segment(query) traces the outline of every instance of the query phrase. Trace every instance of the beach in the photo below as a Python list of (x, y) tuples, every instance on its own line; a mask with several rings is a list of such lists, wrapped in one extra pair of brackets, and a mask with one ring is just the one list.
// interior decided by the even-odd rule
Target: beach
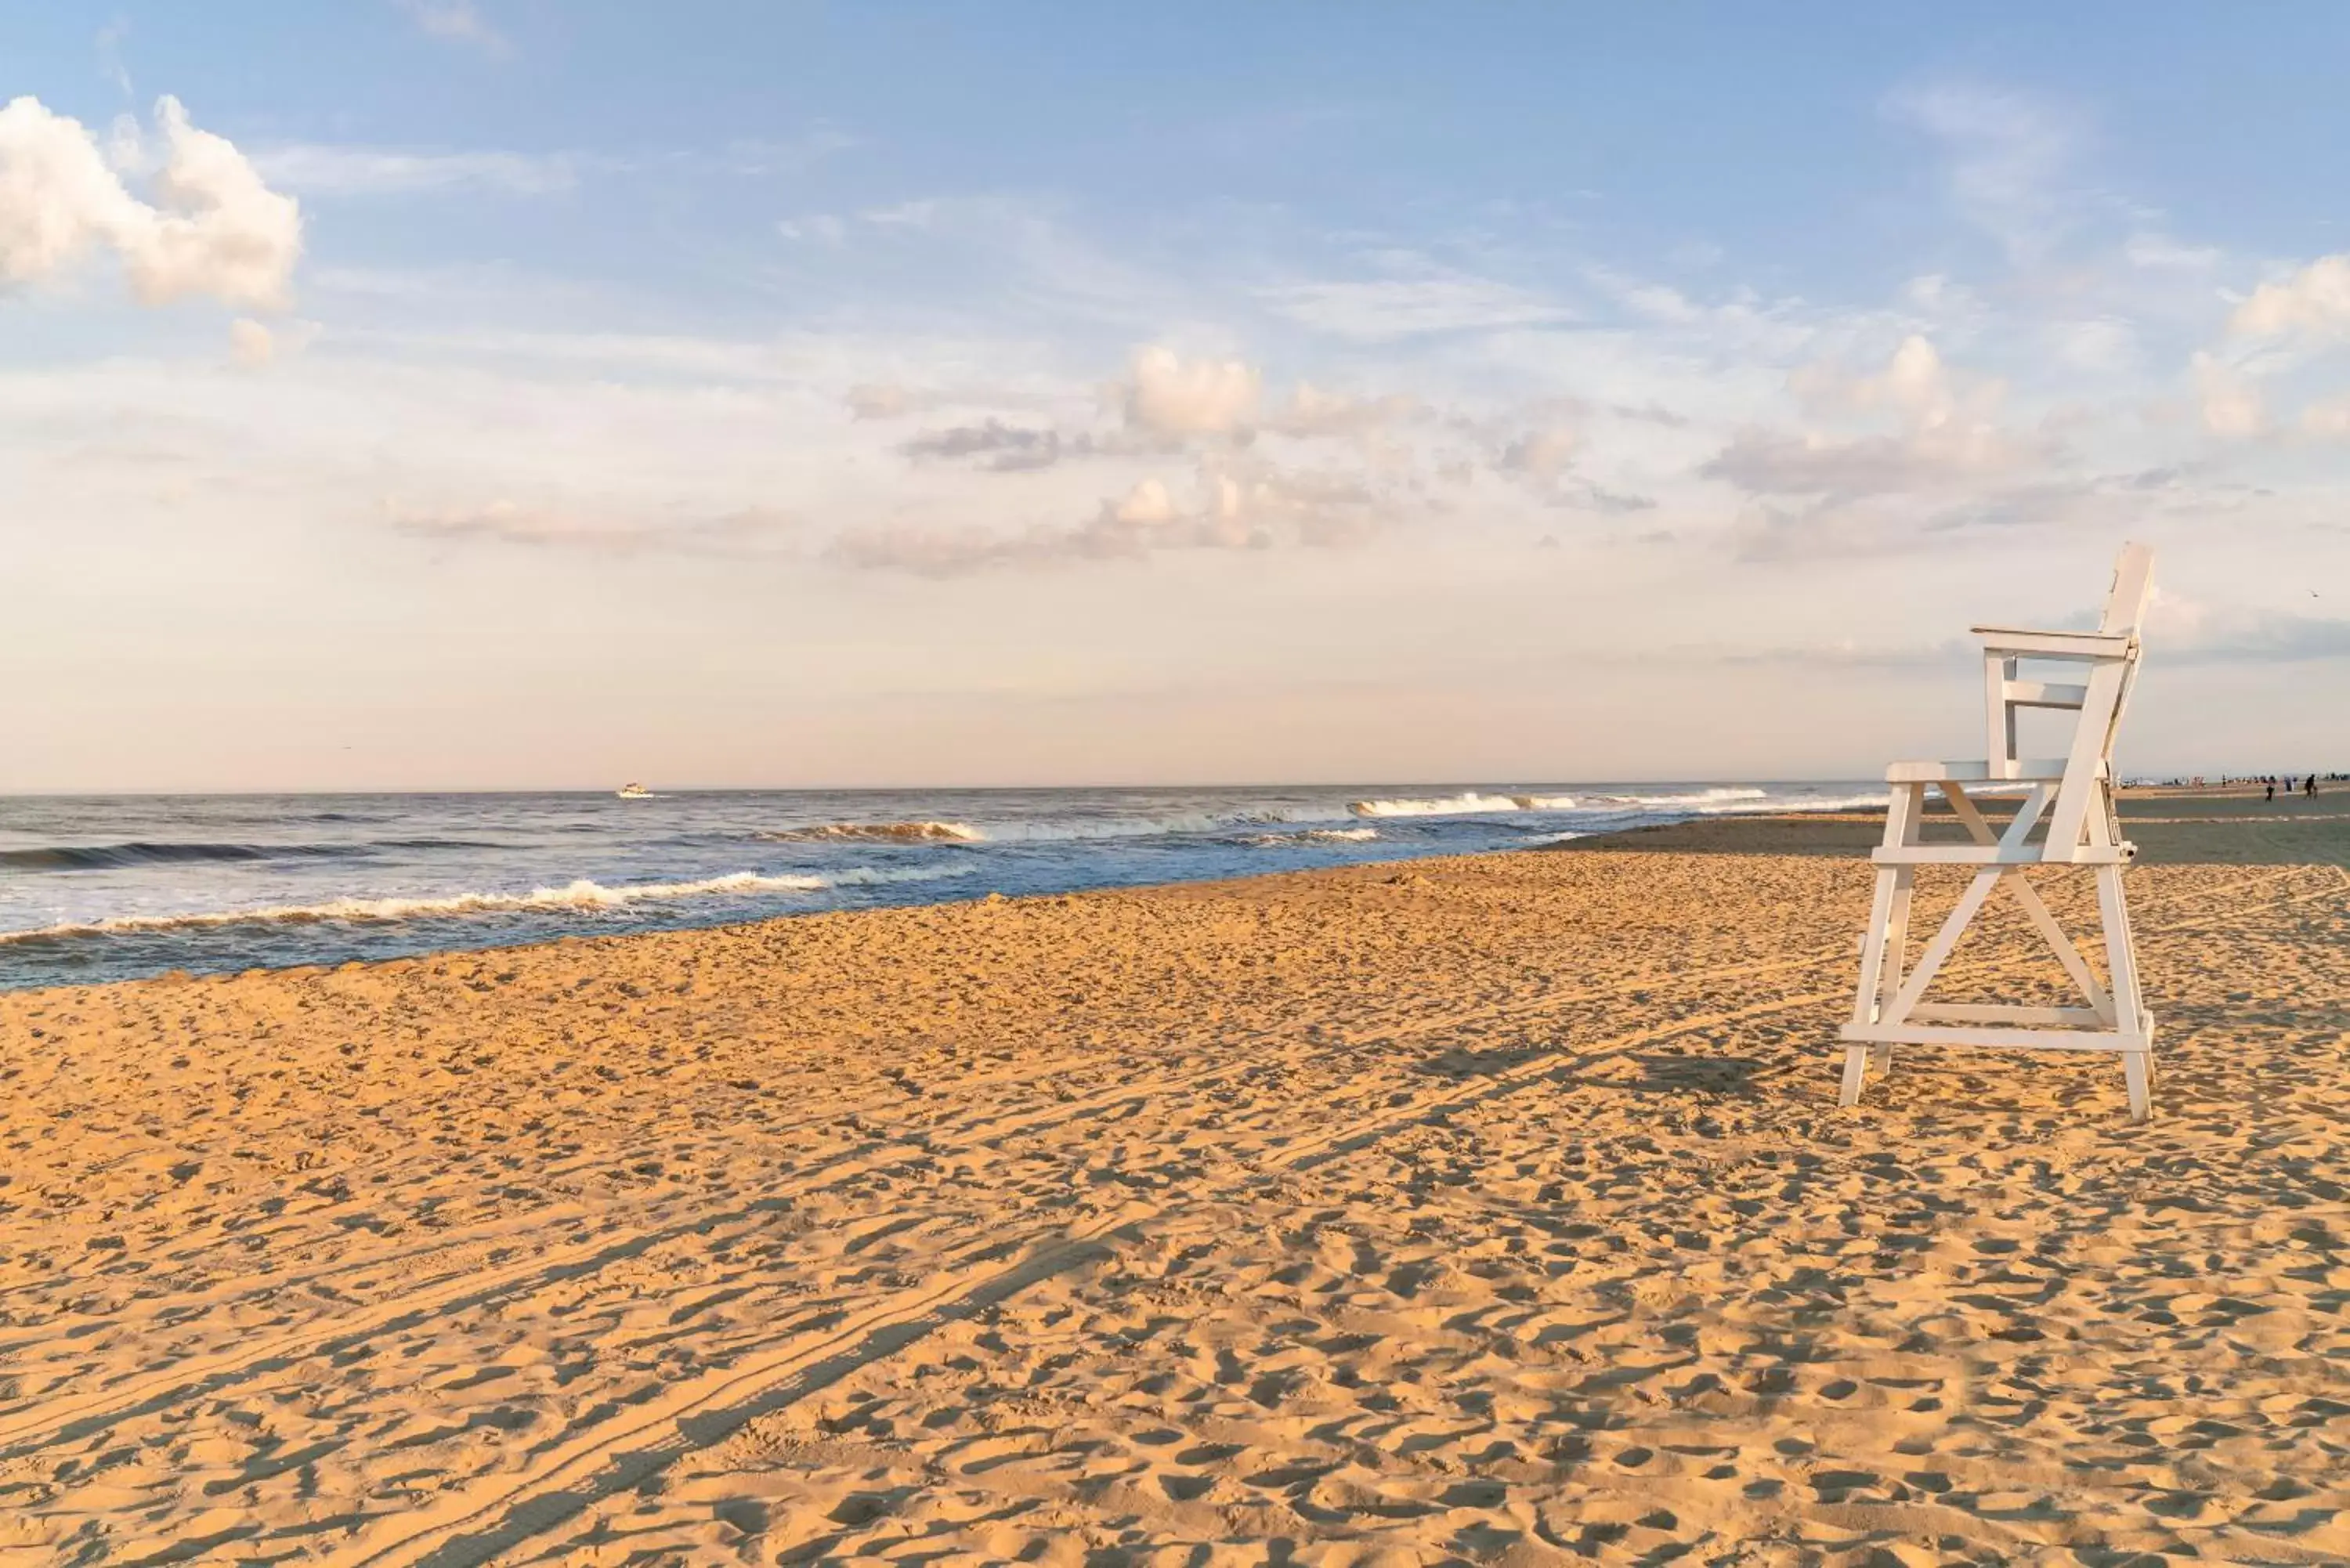
[[(838, 913), (389, 961), (0, 993), (0, 1563), (733, 1563), (879, 1557), (910, 1563), (1541, 1563), (2339, 1562), (2348, 1556), (2350, 1152), (2350, 796), (2285, 804), (2146, 793), (2123, 804), (2145, 857), (2128, 882), (2158, 1046), (2155, 1119), (2127, 1122), (2119, 1065), (2103, 1055), (1905, 1050), (1853, 1110), (1834, 1103), (1877, 819), (1865, 815), (1712, 820), (1519, 851), (1142, 888)], [(2049, 978), (2010, 909), (1952, 961), (1959, 981), (2012, 992)], [(2092, 930), (2077, 890), (2051, 885), (2056, 913)]]

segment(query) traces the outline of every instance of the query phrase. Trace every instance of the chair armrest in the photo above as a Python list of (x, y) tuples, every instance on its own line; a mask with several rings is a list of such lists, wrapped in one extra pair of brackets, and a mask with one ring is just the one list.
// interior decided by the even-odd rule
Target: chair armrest
[(2047, 631), (1977, 625), (1970, 629), (1983, 639), (1984, 652), (2027, 658), (2093, 659), (2126, 657), (2133, 639), (2127, 634)]

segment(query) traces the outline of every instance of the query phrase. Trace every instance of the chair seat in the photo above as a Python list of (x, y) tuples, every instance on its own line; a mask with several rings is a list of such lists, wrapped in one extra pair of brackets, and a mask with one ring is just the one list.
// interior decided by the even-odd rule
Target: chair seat
[(1886, 776), (1888, 783), (2024, 783), (2061, 781), (2068, 765), (2064, 758), (2018, 759), (2013, 772), (1995, 774), (1986, 761), (1914, 761), (1895, 763), (1888, 767)]

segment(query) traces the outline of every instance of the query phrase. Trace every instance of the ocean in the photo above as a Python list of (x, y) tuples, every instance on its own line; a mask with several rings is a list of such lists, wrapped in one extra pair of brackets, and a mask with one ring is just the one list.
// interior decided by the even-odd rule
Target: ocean
[(1528, 846), (1694, 815), (1883, 803), (1882, 786), (1832, 783), (876, 791), (681, 792), (625, 800), (608, 793), (0, 797), (0, 990), (118, 980), (179, 971), (204, 973), (507, 946), (571, 935), (687, 928), (825, 910), (1072, 891)]

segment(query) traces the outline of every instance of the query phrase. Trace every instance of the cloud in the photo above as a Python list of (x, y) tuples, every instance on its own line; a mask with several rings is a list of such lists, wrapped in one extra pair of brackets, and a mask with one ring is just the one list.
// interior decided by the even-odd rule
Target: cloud
[(2239, 369), (2206, 353), (2197, 353), (2191, 361), (2199, 416), (2206, 429), (2218, 435), (2245, 439), (2261, 433), (2266, 424), (2263, 403), (2259, 388)]
[(536, 155), (498, 151), (429, 151), (326, 144), (293, 144), (255, 152), (253, 162), (273, 183), (298, 192), (338, 196), (400, 194), (471, 187), (529, 195), (567, 191), (577, 184), (578, 161), (566, 154)]
[(1362, 434), (1412, 416), (1419, 405), (1401, 394), (1367, 399), (1320, 389), (1303, 380), (1296, 387), (1288, 404), (1264, 421), (1268, 431), (1298, 437), (1325, 437)]
[(1239, 359), (1195, 359), (1187, 363), (1170, 348), (1154, 345), (1139, 350), (1134, 356), (1129, 380), (1123, 387), (1124, 415), (1129, 426), (1159, 436), (1178, 438), (1199, 435), (1226, 435), (1244, 432), (1257, 408), (1262, 380), (1259, 371)]
[(1524, 433), (1508, 443), (1498, 457), (1497, 466), (1503, 471), (1545, 480), (1558, 476), (1571, 465), (1581, 443), (1575, 431), (1567, 427), (1555, 426)]
[(1302, 326), (1334, 336), (1376, 342), (1417, 336), (1552, 327), (1574, 320), (1574, 313), (1536, 295), (1503, 282), (1434, 268), (1409, 277), (1310, 282), (1262, 290), (1259, 296), (1271, 310)]
[(843, 400), (853, 419), (860, 421), (894, 419), (906, 416), (929, 402), (926, 396), (897, 383), (867, 383), (850, 387)]
[(2233, 313), (2230, 324), (2232, 330), (2245, 335), (2273, 336), (2300, 332), (2324, 336), (2350, 334), (2350, 253), (2320, 257), (2286, 280), (2262, 284)]
[[(1011, 426), (992, 418), (981, 423), (921, 432), (899, 445), (899, 450), (911, 459), (982, 459), (978, 466), (992, 472), (1028, 472), (1050, 467), (1064, 456), (1065, 441), (1057, 431)], [(1090, 438), (1081, 434), (1065, 444), (1072, 454), (1091, 451)]]
[(492, 57), (502, 57), (511, 52), (511, 43), (482, 16), (471, 0), (394, 0), (422, 33), (436, 39), (463, 44)]
[(247, 369), (259, 369), (270, 363), (276, 353), (275, 337), (267, 327), (250, 318), (239, 317), (231, 324), (231, 356), (235, 364)]
[[(269, 190), (250, 161), (224, 139), (193, 128), (177, 99), (163, 97), (154, 111), (161, 153), (151, 179), (152, 204), (130, 193), (85, 127), (23, 96), (0, 108), (0, 283), (29, 283), (55, 275), (96, 247), (116, 252), (137, 298), (151, 306), (198, 294), (255, 308), (282, 308), (302, 245), (302, 220), (295, 199)], [(133, 131), (118, 151), (125, 162), (144, 161), (149, 151)]]
[(2223, 257), (2219, 248), (2189, 246), (2165, 234), (2140, 232), (2132, 235), (2124, 244), (2124, 255), (2130, 265), (2140, 269), (2158, 271), (2202, 272), (2216, 266)]
[(1702, 477), (1722, 480), (1751, 494), (1816, 496), (1840, 500), (1954, 488), (1986, 476), (2013, 472), (2033, 457), (2047, 455), (2047, 448), (2016, 443), (1992, 429), (1978, 426), (1846, 440), (1813, 433), (1792, 436), (1753, 428), (1740, 431), (1721, 452), (1697, 471)]
[(121, 46), (132, 29), (128, 18), (118, 16), (100, 28), (93, 40), (100, 74), (115, 86), (127, 100), (134, 97), (133, 82), (121, 57)]
[(1929, 340), (1912, 334), (1897, 346), (1880, 372), (1858, 377), (1830, 362), (1801, 367), (1787, 379), (1790, 391), (1809, 412), (1845, 419), (1891, 419), (1898, 432), (1853, 435), (1813, 429), (1792, 434), (1751, 425), (1738, 431), (1724, 449), (1698, 470), (1700, 476), (1721, 480), (1752, 495), (1817, 497), (1838, 504), (1866, 497), (1960, 489), (2016, 472), (2056, 455), (2052, 441), (2012, 436), (1995, 423), (2005, 386), (1994, 379), (1962, 377), (1950, 369)]
[(778, 236), (795, 243), (811, 243), (836, 249), (841, 247), (847, 240), (847, 225), (843, 219), (835, 214), (816, 213), (795, 219), (778, 220), (775, 226)]
[(658, 550), (691, 552), (743, 547), (794, 525), (787, 514), (763, 508), (746, 508), (676, 522), (599, 518), (559, 508), (528, 506), (503, 498), (477, 506), (433, 510), (414, 509), (390, 499), (383, 504), (386, 519), (396, 531), (424, 538), (537, 547), (571, 548), (624, 554)]
[(1809, 410), (1857, 415), (1888, 412), (1914, 429), (1939, 428), (1960, 417), (1989, 421), (2004, 397), (2004, 383), (1987, 378), (1962, 379), (1950, 370), (1930, 341), (1914, 333), (1902, 339), (1878, 374), (1855, 377), (1834, 362), (1817, 362), (1797, 368), (1788, 378), (1788, 389)]
[(2251, 617), (2214, 628), (2210, 634), (2172, 651), (2166, 649), (2163, 658), (2183, 663), (2301, 662), (2350, 659), (2350, 619), (2271, 614)]
[(2299, 428), (2308, 435), (2327, 440), (2350, 440), (2350, 396), (2307, 406), (2300, 416)]
[(2075, 119), (2048, 100), (2018, 92), (1967, 84), (1947, 83), (1901, 90), (1885, 99), (1885, 112), (1926, 132), (1942, 144), (1950, 160), (1950, 193), (1962, 214), (2000, 241), (2015, 260), (2034, 260), (2075, 220), (2078, 195), (2063, 188), (2062, 177), (2074, 158), (2081, 135)]
[(1040, 568), (1087, 562), (1142, 560), (1158, 552), (1191, 550), (1247, 551), (1269, 549), (1277, 542), (1273, 524), (1286, 524), (1301, 543), (1321, 546), (1350, 543), (1360, 534), (1343, 520), (1360, 493), (1308, 477), (1236, 473), (1203, 467), (1199, 476), (1199, 499), (1191, 506), (1180, 505), (1163, 480), (1145, 477), (1122, 496), (1105, 500), (1091, 519), (1071, 526), (1037, 524), (1012, 533), (972, 525), (946, 528), (893, 524), (851, 528), (837, 535), (827, 555), (837, 565), (944, 579), (1009, 568)]

